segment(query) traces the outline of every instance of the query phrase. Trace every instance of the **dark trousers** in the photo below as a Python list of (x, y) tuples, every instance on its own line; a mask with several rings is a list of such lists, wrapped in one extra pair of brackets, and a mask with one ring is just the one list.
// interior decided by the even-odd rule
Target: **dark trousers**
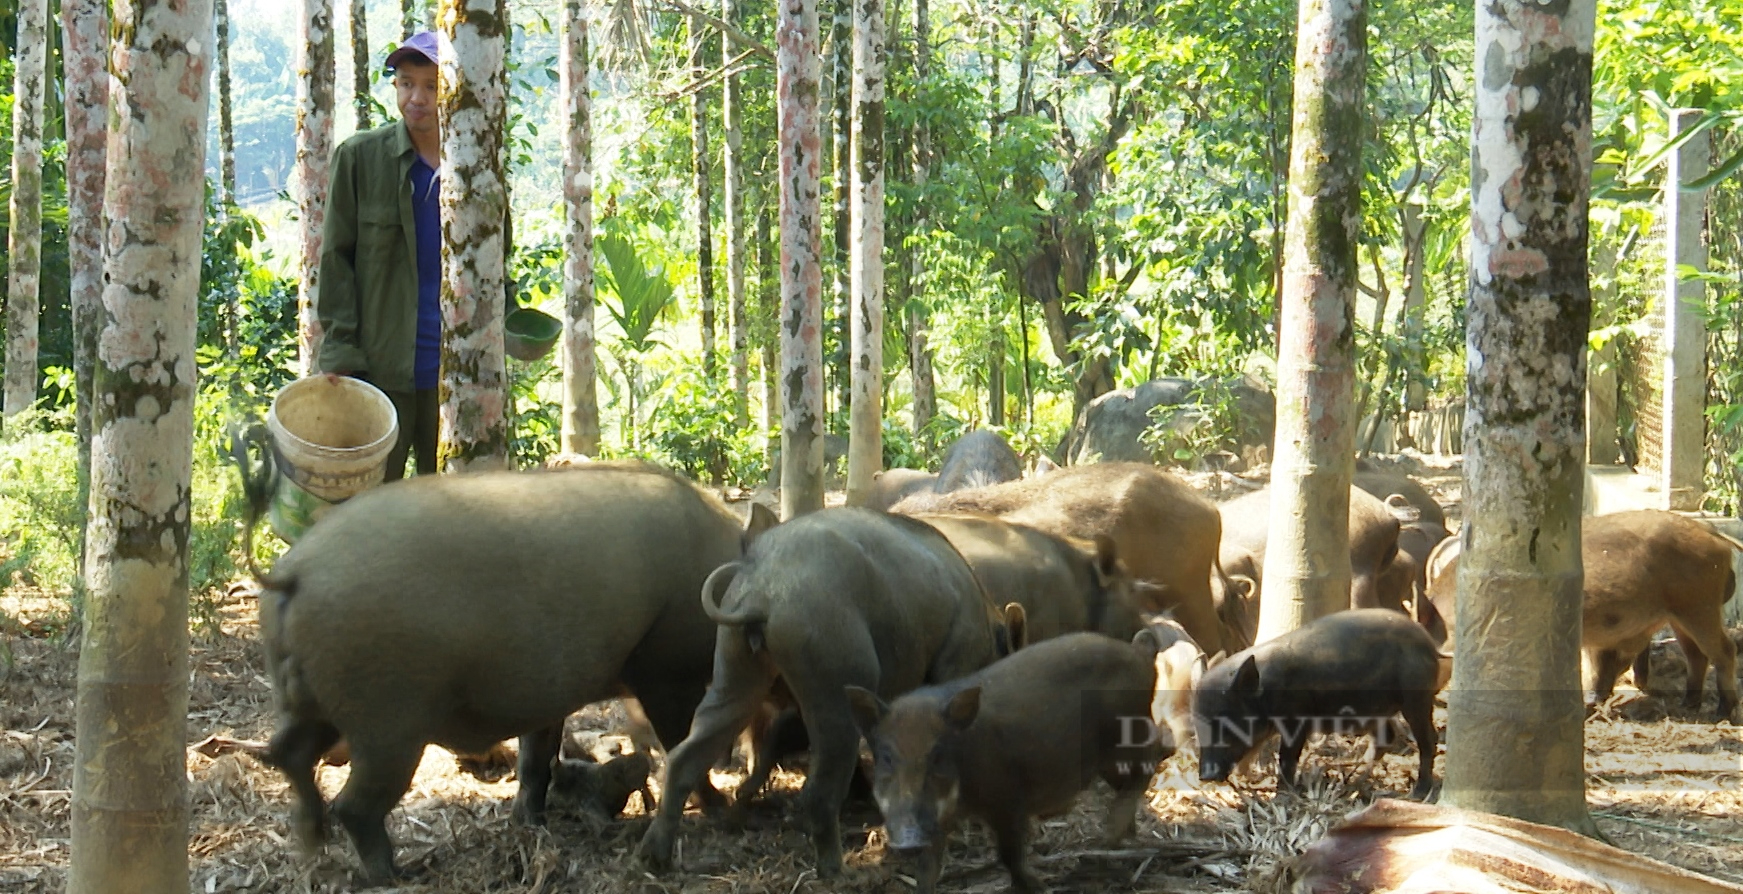
[(385, 481), (395, 481), (404, 477), (408, 454), (415, 454), (415, 470), (418, 475), (434, 474), (437, 470), (438, 415), (439, 410), (438, 389), (432, 388), (413, 391), (385, 391), (395, 408), (399, 428), (397, 440), (388, 458)]

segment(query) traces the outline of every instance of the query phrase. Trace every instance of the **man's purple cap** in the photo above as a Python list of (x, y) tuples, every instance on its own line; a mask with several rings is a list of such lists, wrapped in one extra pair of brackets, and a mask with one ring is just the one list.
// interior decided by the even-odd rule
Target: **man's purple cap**
[(401, 63), (416, 56), (420, 57), (432, 65), (439, 65), (438, 35), (435, 31), (426, 30), (417, 33), (408, 38), (386, 58), (386, 69), (396, 70)]

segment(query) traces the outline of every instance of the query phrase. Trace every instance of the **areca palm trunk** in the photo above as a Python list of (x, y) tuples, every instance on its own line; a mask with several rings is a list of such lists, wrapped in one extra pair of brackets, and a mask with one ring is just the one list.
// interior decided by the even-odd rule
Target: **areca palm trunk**
[(591, 137), (588, 24), (584, 0), (565, 0), (561, 68), (561, 104), (567, 119), (564, 159), (564, 191), (567, 220), (565, 272), (565, 296), (562, 449), (567, 452), (596, 456), (600, 446), (600, 426), (597, 396), (597, 357), (592, 194)]
[(819, 122), (820, 63), (817, 0), (779, 0), (777, 30), (777, 115), (779, 122), (781, 305), (779, 325), (781, 343), (782, 437), (781, 498), (784, 518), (823, 508), (823, 411), (821, 233)]
[[(743, 158), (742, 105), (739, 76), (728, 71), (723, 86), (724, 151), (723, 156), (723, 223), (726, 230), (726, 275), (731, 331), (731, 378), (735, 402), (734, 418), (741, 429), (748, 423), (749, 376), (748, 371), (749, 328), (746, 313), (745, 274), (746, 253), (742, 170)], [(728, 24), (737, 25), (737, 0), (722, 0), (721, 16)], [(723, 35), (723, 60), (729, 62), (734, 54), (730, 36)]]
[(335, 42), (332, 26), (332, 0), (302, 0), (296, 103), (296, 156), (293, 182), (300, 223), (299, 286), (299, 355), (304, 375), (314, 370), (323, 334), (316, 312), (322, 239), (329, 182), (329, 162), (332, 146), (335, 68)]
[(356, 130), (361, 131), (371, 128), (370, 63), (371, 57), (367, 25), (365, 0), (350, 0), (350, 37), (353, 61), (353, 102)]
[[(712, 379), (716, 368), (716, 313), (714, 296), (713, 253), (710, 209), (711, 203), (710, 151), (706, 118), (708, 91), (699, 87), (691, 94), (692, 177), (697, 217), (698, 288), (704, 373)], [(707, 75), (706, 55), (708, 30), (703, 23), (693, 18), (690, 22), (690, 61), (693, 82), (699, 84)]]
[[(227, 0), (214, 0), (213, 6), (216, 37), (216, 53), (219, 124), (220, 178), (224, 205), (236, 202), (236, 182), (232, 104), (232, 83), (230, 61), (230, 24)], [(66, 53), (69, 62), (74, 58), (70, 44)]]
[(506, 468), (508, 444), (508, 397), (503, 335), (507, 190), (502, 147), (506, 123), (505, 0), (446, 0), (442, 20), (452, 46), (453, 61), (439, 91), (443, 164), (441, 207), (444, 246), (443, 255), (440, 461), (446, 472)]
[(37, 389), (40, 313), (42, 181), (42, 137), (47, 49), (47, 0), (18, 0), (15, 9), (18, 37), (15, 54), (13, 123), (12, 190), (9, 210), (7, 320), (3, 408), (3, 416), (8, 419), (33, 406)]
[(68, 891), (72, 894), (188, 890), (186, 732), (188, 677), (188, 549), (195, 394), (196, 305), (201, 263), (207, 99), (212, 26), (210, 0), (118, 0), (114, 33), (123, 44), (115, 54), (115, 95), (106, 203), (111, 236), (105, 243), (105, 286), (95, 384), (93, 458), (83, 637), (79, 661)]
[(1476, 58), (1482, 60), (1473, 113), (1470, 267), (1466, 357), (1465, 512), (1458, 578), (1456, 652), (1448, 711), (1448, 754), (1443, 801), (1451, 805), (1596, 833), (1585, 802), (1580, 664), (1585, 358), (1591, 310), (1587, 255), (1592, 120), (1591, 85), (1595, 0), (1547, 6), (1522, 0), (1500, 0), (1476, 8)]
[[(64, 39), (67, 146), (65, 160), (68, 210), (68, 249), (76, 398), (76, 430), (81, 507), (89, 510), (88, 491), (90, 476), (94, 366), (102, 307), (103, 273), (102, 243), (109, 86), (108, 72), (109, 20), (107, 0), (64, 0), (61, 13)], [(82, 537), (89, 526), (81, 526)]]
[(883, 288), (884, 204), (885, 30), (882, 0), (856, 0), (852, 59), (851, 222), (851, 389), (849, 461), (846, 500), (851, 505), (861, 505), (872, 493), (875, 474), (882, 469)]
[[(910, 248), (910, 295), (908, 320), (909, 362), (913, 393), (913, 424), (916, 437), (924, 431), (936, 413), (935, 379), (928, 333), (929, 327), (925, 285), (927, 281), (922, 254)], [(930, 74), (930, 25), (928, 0), (914, 0), (914, 74), (916, 82), (923, 83)], [(932, 162), (929, 129), (923, 121), (914, 126), (912, 159), (914, 191), (922, 196), (931, 171)], [(922, 201), (915, 206), (913, 233), (924, 234), (928, 229), (926, 203)]]
[(1294, 94), (1295, 115), (1289, 183), (1291, 198), (1287, 230), (1270, 529), (1271, 545), (1266, 554), (1258, 639), (1268, 640), (1349, 605), (1351, 582), (1347, 522), (1353, 466), (1354, 420), (1354, 301), (1361, 205), (1363, 117), (1366, 70), (1366, 0), (1302, 0), (1299, 11)]

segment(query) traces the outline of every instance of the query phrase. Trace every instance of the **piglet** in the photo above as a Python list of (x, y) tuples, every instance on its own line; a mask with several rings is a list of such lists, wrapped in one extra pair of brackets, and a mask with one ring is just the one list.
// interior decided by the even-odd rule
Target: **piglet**
[(944, 840), (958, 815), (976, 816), (993, 827), (1000, 859), (1011, 874), (1014, 889), (1025, 894), (1047, 890), (1025, 860), (1030, 817), (1054, 815), (1069, 810), (1076, 796), (1100, 776), (1117, 792), (1104, 827), (1110, 840), (1124, 838), (1134, 829), (1136, 809), (1158, 763), (1172, 753), (1171, 737), (1150, 721), (1158, 643), (1154, 634), (1144, 630), (1130, 643), (1093, 633), (1068, 634), (1032, 645), (956, 681), (915, 690), (887, 705), (868, 689), (846, 687), (854, 716), (874, 755), (873, 793), (884, 816), (889, 849), (902, 857), (919, 858), (918, 892), (933, 893), (941, 869)]

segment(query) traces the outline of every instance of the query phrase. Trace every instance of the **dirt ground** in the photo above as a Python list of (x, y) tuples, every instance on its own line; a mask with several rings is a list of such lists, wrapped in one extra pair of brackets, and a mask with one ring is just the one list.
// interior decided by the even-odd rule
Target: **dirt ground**
[[(633, 795), (623, 817), (609, 820), (557, 803), (547, 828), (524, 829), (508, 819), (515, 783), (511, 769), (463, 770), (450, 753), (431, 747), (410, 791), (388, 822), (399, 862), (409, 873), (403, 892), (616, 892), (906, 892), (913, 883), (897, 860), (886, 860), (875, 806), (850, 806), (844, 818), (849, 867), (842, 879), (820, 882), (811, 871), (810, 849), (791, 804), (803, 776), (778, 772), (769, 798), (752, 811), (741, 829), (692, 811), (682, 826), (677, 871), (658, 877), (641, 872), (630, 856), (648, 821), (641, 798)], [(1363, 763), (1364, 741), (1338, 738), (1319, 741), (1304, 758), (1301, 791), (1280, 794), (1270, 774), (1232, 785), (1200, 785), (1191, 758), (1177, 755), (1158, 774), (1135, 839), (1107, 845), (1098, 836), (1107, 791), (1091, 791), (1071, 814), (1039, 823), (1032, 849), (1035, 866), (1057, 893), (1284, 891), (1289, 860), (1344, 815), (1379, 797), (1408, 792), (1414, 777), (1415, 755), (1386, 755), (1373, 767)], [(208, 755), (192, 747), (211, 736), (263, 741), (271, 732), (269, 688), (257, 642), (254, 601), (246, 586), (218, 597), (192, 648), (189, 713), (192, 889), (197, 892), (337, 892), (361, 889), (354, 852), (341, 834), (318, 856), (300, 854), (288, 826), (290, 794), (281, 776), (242, 752)], [(1673, 644), (1655, 646), (1652, 694), (1624, 690), (1609, 712), (1587, 724), (1588, 801), (1604, 836), (1627, 850), (1733, 882), (1743, 878), (1743, 729), (1711, 722), (1713, 698), (1697, 713), (1681, 709), (1682, 657)], [(60, 633), (64, 603), (16, 590), (0, 597), (0, 634), (13, 652), (13, 668), (0, 682), (0, 892), (62, 892), (68, 859), (77, 653)], [(1010, 890), (984, 829), (969, 825), (952, 840), (941, 890), (977, 894)], [(571, 739), (602, 758), (625, 741), (613, 734), (616, 707), (601, 704), (571, 718)], [(1419, 465), (1416, 469), (1443, 503), (1456, 503), (1457, 469)], [(320, 784), (329, 797), (344, 783), (346, 767), (321, 767)], [(740, 773), (716, 772), (716, 784), (730, 791)]]

